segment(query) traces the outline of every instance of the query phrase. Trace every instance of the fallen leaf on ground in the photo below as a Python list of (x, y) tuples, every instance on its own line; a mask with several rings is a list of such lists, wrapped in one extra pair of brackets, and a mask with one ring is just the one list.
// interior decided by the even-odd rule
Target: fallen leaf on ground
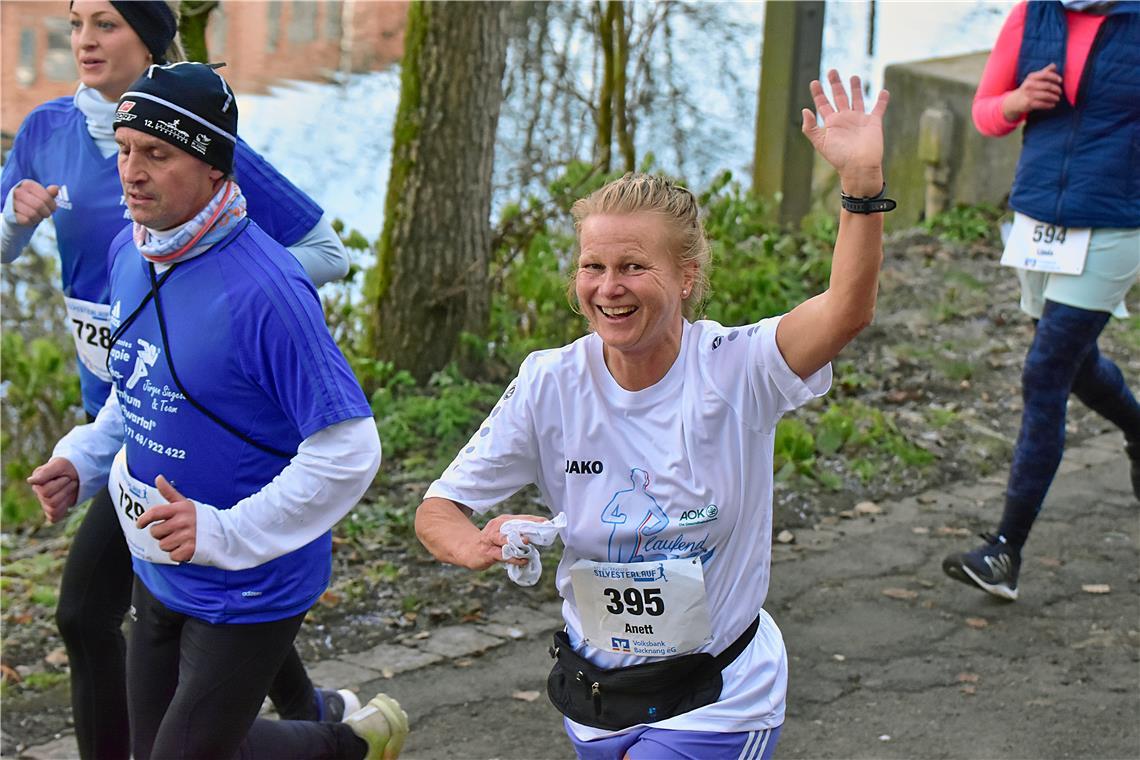
[(65, 647), (59, 647), (48, 653), (44, 658), (45, 662), (53, 667), (62, 667), (68, 665), (69, 660)]
[(528, 690), (516, 691), (511, 694), (512, 698), (522, 701), (532, 702), (538, 699), (540, 695), (540, 691)]
[(15, 669), (6, 664), (0, 664), (0, 680), (10, 684), (19, 684), (23, 679)]
[(930, 533), (929, 528), (925, 527), (916, 526), (911, 529), (914, 534), (922, 535)]
[(960, 692), (966, 695), (976, 695), (976, 687), (973, 685), (964, 685), (960, 687)]
[(1038, 562), (1042, 565), (1049, 567), (1060, 567), (1064, 564), (1062, 561), (1056, 558), (1050, 557), (1039, 557)]
[(900, 600), (912, 600), (917, 598), (918, 593), (912, 590), (897, 588), (886, 588), (882, 590), (882, 594), (890, 598)]
[(790, 544), (795, 542), (795, 535), (789, 530), (781, 530), (776, 537), (776, 541), (781, 544)]
[(883, 512), (882, 508), (873, 502), (869, 501), (865, 501), (859, 503), (854, 506), (854, 512), (858, 515), (875, 515), (880, 514)]
[(977, 683), (979, 679), (978, 673), (968, 673), (964, 672), (957, 675), (957, 681), (960, 683)]
[(834, 654), (832, 658), (838, 662), (844, 662), (846, 659), (845, 655), (839, 654)]
[(965, 619), (966, 625), (974, 629), (982, 629), (988, 626), (988, 620), (984, 618), (971, 617)]
[(937, 530), (937, 535), (948, 536), (966, 536), (970, 535), (970, 531), (965, 528), (955, 528), (948, 526), (940, 526)]
[(1092, 594), (1106, 594), (1110, 593), (1110, 586), (1107, 584), (1083, 584), (1081, 587), (1082, 591)]

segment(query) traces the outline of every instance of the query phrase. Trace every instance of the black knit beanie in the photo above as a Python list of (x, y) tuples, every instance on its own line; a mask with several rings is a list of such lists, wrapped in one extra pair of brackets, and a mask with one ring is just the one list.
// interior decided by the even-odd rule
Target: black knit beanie
[(165, 55), (177, 32), (177, 19), (168, 4), (162, 0), (110, 0), (111, 4), (140, 38), (151, 54), (154, 62), (160, 64), (166, 63)]
[(238, 109), (232, 90), (215, 69), (225, 64), (208, 65), (200, 63), (182, 62), (163, 66), (153, 65), (121, 96), (114, 118), (114, 128), (127, 127), (155, 136), (220, 170), (228, 175), (232, 173), (238, 123)]

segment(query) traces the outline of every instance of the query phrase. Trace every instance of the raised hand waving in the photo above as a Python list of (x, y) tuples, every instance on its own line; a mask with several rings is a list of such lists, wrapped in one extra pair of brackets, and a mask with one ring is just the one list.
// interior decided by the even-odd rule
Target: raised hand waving
[(851, 95), (849, 99), (838, 72), (832, 68), (827, 75), (835, 105), (830, 103), (818, 79), (811, 82), (810, 89), (816, 109), (815, 115), (810, 109), (802, 109), (802, 130), (817, 152), (834, 167), (839, 174), (844, 192), (855, 197), (869, 197), (879, 193), (883, 186), (882, 171), (883, 145), (882, 119), (889, 101), (889, 92), (881, 90), (874, 106), (869, 113), (865, 111), (860, 79), (857, 75), (850, 78)]

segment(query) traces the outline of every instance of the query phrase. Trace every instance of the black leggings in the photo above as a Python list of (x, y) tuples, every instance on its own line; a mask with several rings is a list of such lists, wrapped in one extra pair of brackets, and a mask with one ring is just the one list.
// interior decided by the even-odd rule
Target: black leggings
[(999, 531), (1014, 547), (1020, 549), (1025, 543), (1062, 459), (1065, 441), (1067, 406), (1070, 394), (1074, 394), (1091, 409), (1121, 428), (1128, 443), (1140, 440), (1140, 407), (1117, 366), (1098, 351), (1097, 340), (1110, 317), (1109, 313), (1082, 309), (1047, 300), (1023, 368), (1022, 383), (1024, 409), (1007, 488), (1005, 507)]
[[(131, 559), (108, 492), (104, 489), (95, 497), (71, 545), (62, 576), (56, 619), (69, 656), (72, 710), (80, 756), (86, 760), (126, 760), (130, 755), (126, 685), (125, 642), (121, 627), (130, 603), (133, 574)], [(293, 719), (312, 720), (318, 717), (313, 686), (296, 651), (291, 646), (268, 694), (282, 716)]]
[(347, 724), (256, 719), (268, 687), (288, 653), (305, 614), (275, 621), (243, 624), (213, 624), (170, 610), (151, 594), (144, 584), (136, 578), (132, 600), (134, 617), (128, 649), (127, 667), (132, 749), (135, 760), (198, 758), (225, 760), (232, 758), (363, 758), (367, 748)]

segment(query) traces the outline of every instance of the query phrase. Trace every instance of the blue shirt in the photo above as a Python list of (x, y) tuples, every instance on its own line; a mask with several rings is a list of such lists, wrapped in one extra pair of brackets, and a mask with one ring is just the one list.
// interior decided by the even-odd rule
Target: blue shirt
[[(1079, 84), (1075, 106), (1063, 97), (1050, 109), (1031, 111), (1026, 120), (1023, 143), (1010, 198), (1011, 207), (1038, 220), (1070, 227), (1133, 228), (1140, 226), (1140, 86), (1140, 2), (1118, 2), (1104, 8), (1106, 17), (1098, 30)], [(1031, 2), (1027, 4), (1023, 37), (1019, 52), (1017, 78), (1019, 85), (1031, 72), (1056, 62), (1059, 75), (1070, 76), (1064, 69), (1067, 34), (1066, 8), (1059, 2)]]
[[(251, 221), (209, 251), (174, 268), (158, 291), (167, 337), (163, 339), (154, 300), (150, 299), (111, 347), (110, 369), (124, 417), (127, 464), (133, 477), (150, 484), (162, 473), (187, 498), (225, 509), (265, 487), (288, 463), (288, 458), (265, 452), (221, 427), (189, 402), (170, 372), (170, 361), (189, 396), (249, 439), (292, 455), (302, 440), (335, 423), (372, 415), (360, 386), (326, 328), (317, 293), (298, 262)], [(326, 533), (308, 545), (253, 569), (234, 571), (199, 565), (160, 565), (133, 558), (135, 572), (151, 592), (169, 608), (214, 623), (256, 622), (286, 618), (308, 609), (326, 588), (331, 570), (331, 533)], [(151, 290), (149, 266), (125, 229), (111, 245), (111, 326), (114, 331), (127, 321)]]
[[(98, 303), (108, 303), (107, 258), (109, 244), (130, 220), (123, 199), (115, 155), (104, 157), (88, 133), (85, 116), (74, 105), (72, 96), (47, 102), (36, 108), (22, 123), (0, 177), (0, 199), (6, 199), (11, 188), (22, 179), (31, 179), (45, 186), (53, 184), (61, 186), (53, 219), (57, 234), (63, 295)], [(239, 138), (235, 154), (235, 176), (246, 199), (249, 216), (283, 247), (294, 244), (316, 225), (324, 211)], [(94, 416), (102, 406), (110, 388), (79, 363), (79, 370), (85, 410)]]

